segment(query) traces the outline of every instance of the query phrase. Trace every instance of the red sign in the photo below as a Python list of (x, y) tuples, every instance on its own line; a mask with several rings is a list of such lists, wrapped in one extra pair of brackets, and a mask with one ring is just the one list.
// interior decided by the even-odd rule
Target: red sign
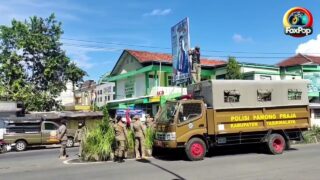
[(164, 95), (164, 91), (163, 90), (161, 91), (157, 91), (157, 95), (159, 96)]

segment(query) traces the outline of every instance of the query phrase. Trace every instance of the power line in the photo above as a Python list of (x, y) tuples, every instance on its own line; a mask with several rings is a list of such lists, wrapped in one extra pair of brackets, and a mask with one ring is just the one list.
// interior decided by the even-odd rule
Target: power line
[[(121, 43), (105, 42), (99, 41), (85, 40), (81, 39), (65, 38), (61, 38), (61, 39), (73, 41), (84, 42), (88, 43), (105, 44), (110, 45), (125, 46), (136, 47), (149, 48), (156, 49), (171, 50), (171, 48), (165, 47), (155, 46), (143, 45), (135, 44)], [(274, 55), (295, 55), (295, 53), (283, 52), (257, 52), (251, 51), (253, 52), (247, 51), (233, 51), (215, 50), (207, 50), (205, 49), (201, 51), (204, 52), (219, 53), (238, 54), (251, 54)], [(313, 53), (309, 53), (312, 54), (320, 54), (320, 52), (315, 52)], [(101, 48), (105, 48), (107, 47), (103, 47)], [(123, 49), (125, 49), (124, 47)]]
[[(201, 56), (209, 59), (212, 58), (226, 58), (233, 57), (241, 59), (284, 59), (291, 58), (288, 56), (243, 56), (225, 55), (219, 55), (201, 54)], [(122, 52), (123, 50), (123, 48), (108, 47), (102, 46), (96, 46), (79, 44), (65, 43), (64, 44), (65, 46), (78, 47), (88, 48), (99, 51), (113, 52), (113, 53), (117, 52)], [(296, 59), (305, 59), (305, 57), (293, 57)]]
[(120, 43), (107, 42), (93, 41), (76, 39), (66, 38), (60, 38), (62, 39), (74, 41), (85, 42), (91, 43), (104, 44), (112, 45), (127, 46), (140, 47), (147, 48), (162, 49), (166, 49), (170, 50), (172, 48), (162, 47), (155, 46), (139, 45), (135, 44), (134, 46), (134, 44)]

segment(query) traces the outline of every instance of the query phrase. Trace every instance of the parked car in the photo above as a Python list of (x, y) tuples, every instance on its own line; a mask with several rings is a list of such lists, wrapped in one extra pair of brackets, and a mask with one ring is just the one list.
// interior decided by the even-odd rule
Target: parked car
[[(57, 123), (50, 121), (46, 121), (42, 119), (35, 119), (24, 117), (16, 117), (12, 118), (8, 118), (3, 120), (4, 124), (4, 131), (3, 140), (7, 143), (14, 147), (18, 151), (25, 151), (28, 146), (37, 145), (44, 145), (57, 144), (60, 142), (57, 138), (57, 131), (59, 127)], [(74, 144), (74, 131), (70, 131), (68, 134), (68, 139), (67, 146), (71, 148)]]

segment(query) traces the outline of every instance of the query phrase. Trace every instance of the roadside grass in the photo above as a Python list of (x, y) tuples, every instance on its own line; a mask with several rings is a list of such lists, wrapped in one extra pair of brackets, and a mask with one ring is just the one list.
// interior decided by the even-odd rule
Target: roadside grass
[(110, 159), (113, 152), (115, 140), (115, 134), (111, 123), (109, 119), (109, 115), (107, 110), (106, 107), (103, 111), (104, 116), (102, 120), (98, 125), (96, 128), (89, 130), (85, 136), (84, 140), (81, 142), (83, 148), (81, 154), (81, 159), (85, 161), (104, 161)]
[(308, 144), (311, 143), (316, 143), (320, 142), (320, 127), (314, 126), (308, 131), (304, 132), (303, 133), (304, 141), (302, 142)]
[(154, 142), (155, 134), (153, 128), (149, 127), (146, 129), (145, 145), (145, 148), (148, 149), (152, 149)]

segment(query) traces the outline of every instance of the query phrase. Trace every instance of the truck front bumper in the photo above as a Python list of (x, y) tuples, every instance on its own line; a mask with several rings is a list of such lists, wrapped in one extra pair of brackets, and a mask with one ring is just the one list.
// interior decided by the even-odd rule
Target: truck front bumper
[(175, 141), (167, 141), (156, 140), (154, 141), (154, 145), (155, 147), (166, 148), (177, 148), (177, 142)]

